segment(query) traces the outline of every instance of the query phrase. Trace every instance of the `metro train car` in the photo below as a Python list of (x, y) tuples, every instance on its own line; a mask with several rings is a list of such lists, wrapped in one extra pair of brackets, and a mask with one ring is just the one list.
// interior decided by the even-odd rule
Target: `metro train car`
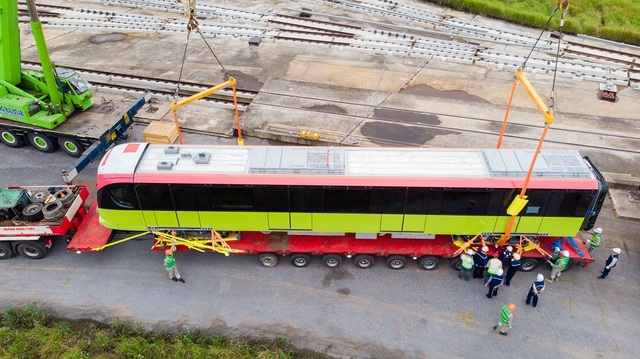
[[(361, 238), (374, 238), (379, 235), (393, 234), (428, 238), (438, 235), (499, 235), (505, 233), (510, 217), (506, 210), (521, 190), (535, 150), (502, 149), (384, 148), (263, 146), (173, 145), (129, 143), (113, 147), (99, 163), (97, 182), (97, 198), (100, 223), (111, 230), (141, 231), (166, 229), (273, 232), (327, 235), (353, 234)], [(511, 235), (573, 237), (578, 231), (592, 228), (600, 211), (608, 189), (603, 177), (589, 160), (574, 150), (541, 150), (536, 161), (526, 193), (528, 202), (517, 216)]]

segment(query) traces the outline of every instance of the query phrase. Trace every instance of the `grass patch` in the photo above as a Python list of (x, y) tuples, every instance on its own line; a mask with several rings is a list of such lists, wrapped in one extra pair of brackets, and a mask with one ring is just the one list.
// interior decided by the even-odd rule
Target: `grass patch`
[(274, 340), (230, 339), (195, 331), (178, 334), (171, 334), (167, 331), (157, 332), (148, 332), (140, 325), (133, 326), (117, 321), (109, 325), (86, 320), (74, 321), (54, 318), (44, 310), (33, 304), (24, 308), (10, 307), (0, 314), (0, 358), (63, 358), (67, 359), (84, 358), (112, 359), (121, 358), (178, 358), (269, 359), (325, 359), (330, 358), (325, 354), (295, 349), (287, 340), (279, 338)]
[[(634, 0), (570, 0), (568, 12), (565, 19), (564, 32), (575, 34), (583, 34), (636, 45), (640, 45), (640, 1)], [(432, 3), (479, 15), (496, 18), (522, 25), (540, 28), (544, 27), (552, 11), (555, 7), (555, 1), (549, 0), (541, 1), (527, 0), (423, 0), (423, 2)], [(560, 20), (560, 12), (557, 12), (549, 26), (554, 29), (558, 28)]]

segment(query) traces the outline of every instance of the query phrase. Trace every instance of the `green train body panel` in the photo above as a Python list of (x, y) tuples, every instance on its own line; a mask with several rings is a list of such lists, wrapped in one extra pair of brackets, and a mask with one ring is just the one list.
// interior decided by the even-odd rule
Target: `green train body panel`
[[(473, 235), (483, 233), (503, 233), (510, 219), (508, 216), (411, 215), (393, 214), (296, 213), (278, 212), (210, 212), (183, 211), (179, 212), (167, 211), (127, 211), (99, 209), (101, 222), (110, 228), (122, 230), (136, 230), (143, 231), (149, 228), (212, 228), (220, 230), (265, 231), (289, 231), (364, 233), (403, 233), (452, 234)], [(579, 217), (517, 217), (514, 226), (514, 233), (543, 233), (552, 236), (566, 236), (575, 235), (584, 220)]]
[(383, 232), (399, 232), (403, 230), (403, 214), (385, 214), (381, 216), (380, 231)]
[[(426, 222), (426, 232), (434, 234), (461, 234), (472, 235), (491, 231), (495, 228), (496, 216), (476, 216), (442, 215), (428, 215)], [(465, 233), (461, 233), (463, 228)]]

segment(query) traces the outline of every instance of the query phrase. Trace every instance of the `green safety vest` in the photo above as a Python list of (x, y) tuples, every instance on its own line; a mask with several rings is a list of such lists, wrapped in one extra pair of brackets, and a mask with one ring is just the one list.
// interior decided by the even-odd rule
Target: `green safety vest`
[(590, 243), (590, 247), (595, 249), (599, 247), (601, 243), (601, 234), (596, 234), (591, 238)]
[(508, 310), (507, 306), (503, 306), (501, 312), (501, 321), (506, 324), (507, 322), (508, 324), (509, 320), (513, 314), (512, 313), (512, 312)]
[(168, 269), (170, 269), (174, 267), (175, 265), (175, 260), (173, 256), (171, 256), (165, 255), (164, 262), (165, 260), (165, 267)]
[(471, 269), (473, 266), (473, 259), (468, 255), (463, 255), (461, 256), (462, 262), (462, 267), (466, 269)]
[(570, 259), (568, 257), (564, 257), (562, 258), (558, 258), (556, 262), (556, 266), (557, 266), (559, 270), (564, 270), (569, 262)]

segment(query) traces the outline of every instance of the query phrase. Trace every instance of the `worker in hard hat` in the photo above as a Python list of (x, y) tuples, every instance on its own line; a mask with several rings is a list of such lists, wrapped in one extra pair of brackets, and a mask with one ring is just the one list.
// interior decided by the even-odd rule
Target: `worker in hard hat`
[(505, 279), (505, 285), (510, 287), (510, 283), (512, 279), (515, 274), (520, 268), (522, 263), (521, 259), (520, 254), (516, 253), (514, 253), (512, 257), (511, 262), (507, 270), (506, 276)]
[(173, 256), (173, 252), (170, 248), (165, 250), (164, 264), (167, 271), (171, 280), (175, 282), (179, 281), (185, 284), (185, 280), (181, 276), (178, 270), (175, 260)]
[(507, 268), (510, 264), (513, 254), (513, 248), (512, 246), (508, 246), (501, 252), (500, 253), (499, 258), (502, 263), (502, 267), (503, 269)]
[(459, 274), (459, 278), (460, 278), (464, 277), (465, 281), (468, 281), (470, 277), (474, 264), (474, 260), (473, 258), (474, 252), (472, 249), (468, 249), (466, 253), (462, 253), (460, 257), (461, 261), (461, 266)]
[(608, 275), (611, 269), (612, 268), (616, 266), (618, 261), (619, 255), (621, 253), (621, 249), (619, 248), (612, 248), (612, 253), (608, 258), (605, 263), (605, 267), (603, 271), (602, 270), (602, 275), (597, 278), (603, 279)]
[(588, 251), (590, 252), (594, 249), (596, 249), (600, 247), (602, 239), (602, 228), (598, 227), (594, 229), (594, 233), (590, 240), (589, 239), (586, 243), (587, 248), (588, 246)]
[(503, 273), (503, 269), (499, 269), (496, 274), (491, 274), (488, 279), (484, 286), (488, 288), (487, 298), (491, 299), (493, 296), (497, 296), (499, 287), (503, 284), (504, 280)]
[(505, 336), (508, 335), (507, 331), (512, 328), (513, 314), (516, 308), (515, 304), (512, 303), (507, 305), (503, 306), (500, 314), (500, 319), (497, 324), (493, 326), (494, 332), (500, 326), (500, 334)]
[(490, 259), (489, 260), (487, 264), (487, 274), (486, 274), (484, 279), (485, 283), (486, 283), (491, 275), (496, 275), (498, 271), (498, 270), (502, 269), (502, 263), (499, 258), (498, 252), (494, 253), (494, 257)]
[(570, 254), (568, 250), (564, 250), (559, 253), (561, 254), (555, 262), (547, 261), (552, 267), (549, 281), (551, 282), (558, 280), (560, 276), (562, 271), (566, 268), (570, 260)]
[(537, 306), (540, 294), (545, 288), (545, 282), (544, 275), (539, 273), (536, 279), (533, 283), (530, 289), (526, 299), (526, 304), (529, 305), (533, 301), (533, 307)]
[(473, 278), (475, 279), (484, 277), (484, 270), (486, 266), (488, 261), (487, 254), (488, 250), (489, 250), (487, 246), (483, 246), (480, 250), (475, 252), (474, 258), (474, 267)]

